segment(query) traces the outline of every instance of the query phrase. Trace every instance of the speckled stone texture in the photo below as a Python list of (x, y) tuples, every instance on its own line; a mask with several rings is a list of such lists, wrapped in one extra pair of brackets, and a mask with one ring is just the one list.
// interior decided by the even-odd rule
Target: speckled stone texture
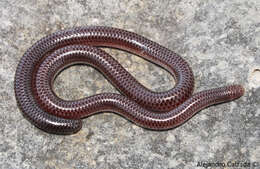
[[(260, 114), (260, 0), (167, 0), (163, 1), (151, 0), (134, 0), (130, 1), (112, 0), (57, 0), (53, 1), (15, 0), (0, 0), (0, 133), (0, 169), (50, 169), (56, 168), (67, 169), (71, 168), (82, 169), (113, 169), (117, 168), (130, 169), (154, 169), (197, 168), (198, 162), (260, 162), (260, 122), (259, 118)], [(194, 72), (196, 85), (195, 91), (218, 87), (230, 84), (242, 84), (246, 90), (245, 96), (233, 102), (222, 104), (205, 109), (179, 128), (163, 132), (149, 131), (136, 126), (130, 122), (114, 114), (103, 113), (84, 119), (83, 129), (75, 135), (67, 136), (51, 135), (36, 128), (24, 119), (16, 104), (13, 86), (15, 70), (19, 60), (28, 47), (42, 37), (57, 30), (84, 25), (103, 25), (117, 27), (135, 32), (155, 41), (175, 51), (185, 58), (191, 66)], [(104, 92), (117, 92), (102, 75), (92, 68), (81, 65), (64, 70), (56, 79), (54, 89), (61, 98), (68, 99), (76, 99)], [(154, 91), (164, 91), (174, 86), (173, 78), (162, 69), (138, 57), (121, 51), (105, 49), (113, 56), (135, 77), (143, 84)]]

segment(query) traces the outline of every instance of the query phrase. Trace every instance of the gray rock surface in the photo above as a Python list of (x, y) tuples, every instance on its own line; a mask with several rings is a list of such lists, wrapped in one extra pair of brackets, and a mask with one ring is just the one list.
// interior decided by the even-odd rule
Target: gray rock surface
[[(72, 168), (83, 169), (129, 168), (136, 169), (142, 168), (151, 169), (196, 168), (199, 162), (220, 162), (226, 164), (230, 161), (235, 162), (260, 162), (260, 134), (259, 130), (260, 102), (260, 0), (254, 0), (204, 0), (169, 0), (163, 1), (151, 0), (133, 1), (109, 0), (57, 0), (53, 1), (13, 0), (0, 0), (0, 165), (0, 169), (39, 169), (58, 168), (67, 169)], [(116, 115), (105, 113), (93, 116), (85, 119), (83, 128), (79, 133), (69, 136), (61, 136), (48, 134), (32, 126), (22, 115), (16, 104), (13, 87), (14, 75), (19, 60), (28, 47), (42, 37), (58, 30), (82, 25), (101, 25), (112, 26), (133, 31), (157, 42), (175, 51), (184, 57), (190, 64), (194, 72), (196, 84), (196, 91), (232, 84), (242, 84), (246, 90), (245, 96), (233, 102), (222, 104), (205, 109), (179, 128), (163, 132), (156, 132), (143, 129)], [(55, 82), (55, 91), (62, 99), (76, 99), (103, 92), (118, 92), (97, 71), (86, 66), (73, 66), (60, 74)], [(105, 49), (113, 56), (135, 77), (143, 84), (154, 91), (164, 91), (174, 86), (172, 77), (162, 69), (138, 57), (120, 51)], [(246, 168), (260, 168), (251, 166)]]

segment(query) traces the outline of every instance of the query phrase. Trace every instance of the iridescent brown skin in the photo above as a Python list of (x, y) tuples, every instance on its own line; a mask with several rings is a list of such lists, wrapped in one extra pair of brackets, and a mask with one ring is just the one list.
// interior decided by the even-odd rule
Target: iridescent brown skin
[[(145, 128), (156, 130), (164, 130), (173, 128), (180, 125), (189, 119), (200, 110), (214, 104), (230, 101), (243, 95), (244, 91), (243, 87), (239, 85), (235, 85), (207, 90), (192, 95), (194, 86), (194, 79), (192, 71), (186, 61), (175, 53), (164, 47), (137, 34), (116, 28), (95, 26), (91, 27), (80, 27), (57, 32), (43, 38), (30, 47), (21, 59), (16, 71), (15, 82), (15, 91), (17, 102), (24, 115), (32, 124), (45, 131), (58, 134), (71, 134), (80, 130), (82, 125), (81, 118), (89, 116), (98, 112), (110, 111), (116, 113)], [(78, 100), (70, 101), (66, 101), (61, 99), (56, 96), (52, 89), (53, 80), (60, 71), (69, 65), (77, 63), (85, 63), (93, 66), (103, 73), (110, 81), (123, 95), (111, 93), (104, 93)], [(135, 79), (115, 60), (108, 54), (95, 47), (101, 47), (99, 46), (116, 48), (127, 51), (140, 56), (162, 67), (168, 71), (174, 76), (176, 83), (174, 88), (164, 92), (155, 92), (151, 91), (142, 85)]]

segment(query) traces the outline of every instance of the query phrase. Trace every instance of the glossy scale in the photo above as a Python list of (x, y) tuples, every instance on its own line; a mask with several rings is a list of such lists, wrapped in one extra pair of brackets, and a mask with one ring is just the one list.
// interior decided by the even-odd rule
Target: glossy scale
[[(69, 134), (74, 133), (80, 130), (82, 125), (81, 118), (86, 117), (99, 112), (110, 111), (121, 115), (138, 125), (148, 129), (159, 130), (171, 129), (183, 123), (189, 119), (200, 110), (214, 104), (230, 101), (243, 95), (244, 91), (243, 87), (239, 85), (234, 85), (203, 91), (193, 95), (194, 81), (193, 73), (187, 62), (178, 55), (170, 50), (158, 44), (132, 32), (110, 27), (93, 26), (89, 27), (79, 27), (54, 33), (41, 39), (25, 52), (21, 59), (16, 71), (15, 82), (15, 93), (18, 104), (26, 118), (33, 124), (41, 129), (51, 133), (62, 134)], [(77, 63), (85, 63), (93, 66), (103, 73), (106, 77), (122, 94), (104, 93), (73, 101), (66, 101), (58, 98), (52, 90), (52, 84), (56, 74), (69, 65)], [(151, 91), (142, 85), (133, 77), (114, 59), (109, 54), (96, 47), (109, 47), (116, 48), (133, 53), (162, 67), (174, 76), (176, 83), (174, 88), (164, 92), (155, 92)]]

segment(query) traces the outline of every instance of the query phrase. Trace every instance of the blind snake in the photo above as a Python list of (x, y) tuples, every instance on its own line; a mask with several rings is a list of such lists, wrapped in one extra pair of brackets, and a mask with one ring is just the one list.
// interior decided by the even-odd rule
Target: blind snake
[[(107, 111), (116, 113), (131, 121), (137, 125), (148, 129), (157, 130), (165, 130), (177, 127), (189, 119), (200, 110), (211, 105), (229, 101), (238, 98), (244, 94), (244, 88), (240, 85), (233, 85), (217, 88), (207, 90), (193, 94), (194, 84), (194, 79), (192, 71), (187, 62), (174, 52), (162, 46), (135, 33), (111, 27), (97, 26), (91, 26), (87, 27), (78, 27), (53, 33), (39, 40), (27, 50), (21, 59), (16, 70), (14, 87), (17, 103), (26, 118), (37, 127), (49, 133), (64, 134), (70, 134), (75, 133), (81, 129), (82, 125), (81, 119), (96, 113)], [(57, 74), (68, 66), (77, 63), (84, 63), (92, 66), (99, 70), (122, 94), (108, 93), (99, 94), (77, 100), (66, 101), (56, 96), (52, 89), (53, 82)], [(115, 48), (132, 53), (150, 61), (164, 68), (175, 78), (176, 84), (172, 89), (162, 92), (155, 92), (148, 89), (140, 83), (132, 76), (114, 59), (109, 54), (96, 47), (108, 47)]]

